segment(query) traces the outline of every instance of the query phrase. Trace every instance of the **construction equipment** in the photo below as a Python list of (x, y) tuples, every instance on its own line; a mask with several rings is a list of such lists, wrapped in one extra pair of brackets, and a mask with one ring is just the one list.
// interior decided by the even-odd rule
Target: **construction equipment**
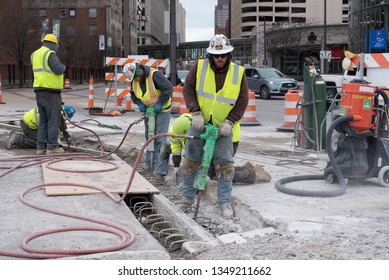
[[(156, 118), (157, 112), (156, 114), (153, 107), (146, 107), (145, 117), (147, 121), (147, 132), (148, 138), (146, 139), (149, 139), (155, 135), (156, 127)], [(155, 149), (154, 145), (154, 141), (155, 140), (151, 141), (147, 147), (147, 151), (150, 152), (150, 168), (151, 174), (153, 173), (154, 163), (154, 155)]]
[[(332, 123), (328, 129), (326, 137), (326, 145), (329, 161), (324, 171), (324, 176), (313, 175), (297, 176), (282, 179), (276, 182), (276, 188), (280, 191), (296, 195), (309, 196), (337, 196), (344, 193), (349, 180), (362, 180), (377, 177), (380, 185), (385, 187), (389, 186), (389, 148), (388, 113), (389, 99), (385, 91), (388, 87), (380, 88), (376, 85), (385, 83), (388, 67), (382, 66), (381, 75), (378, 75), (378, 67), (368, 69), (375, 69), (374, 85), (364, 79), (370, 75), (363, 75), (365, 65), (364, 58), (373, 59), (373, 54), (367, 55), (361, 54), (358, 58), (357, 79), (343, 84), (342, 88), (339, 114), (334, 116)], [(282, 184), (296, 181), (313, 180), (324, 179), (329, 183), (339, 182), (340, 188), (336, 190), (325, 191), (299, 190), (292, 190), (287, 188)], [(339, 133), (337, 141), (333, 136), (335, 131)], [(382, 80), (377, 80), (377, 76), (381, 76)], [(336, 151), (334, 148), (336, 141)]]
[(204, 151), (201, 164), (196, 176), (194, 183), (194, 188), (197, 189), (197, 196), (195, 206), (194, 216), (194, 220), (198, 219), (197, 218), (201, 198), (202, 194), (206, 187), (206, 182), (210, 165), (213, 157), (215, 145), (217, 139), (219, 135), (219, 130), (216, 126), (209, 124), (205, 124), (204, 127), (205, 132), (200, 135), (201, 139), (205, 140), (205, 144), (203, 148)]

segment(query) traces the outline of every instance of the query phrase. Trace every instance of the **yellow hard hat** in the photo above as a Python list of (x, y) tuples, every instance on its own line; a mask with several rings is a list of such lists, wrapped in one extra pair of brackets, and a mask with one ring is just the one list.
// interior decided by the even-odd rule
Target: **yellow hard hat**
[(52, 34), (47, 34), (43, 39), (43, 41), (45, 41), (54, 43), (58, 45), (58, 40), (56, 36)]
[(189, 128), (191, 123), (192, 119), (190, 114), (183, 114), (175, 120), (172, 126), (172, 129), (174, 133), (181, 134), (183, 135), (187, 134)]

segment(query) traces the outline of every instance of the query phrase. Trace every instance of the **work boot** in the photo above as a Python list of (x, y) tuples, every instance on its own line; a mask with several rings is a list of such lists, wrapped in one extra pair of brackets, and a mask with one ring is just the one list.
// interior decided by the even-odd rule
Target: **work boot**
[(18, 135), (15, 131), (11, 131), (11, 132), (8, 138), (5, 142), (5, 146), (6, 150), (10, 150), (15, 147), (16, 147)]
[(157, 186), (159, 185), (163, 185), (165, 180), (164, 176), (160, 174), (156, 173), (154, 173), (153, 178), (151, 180), (153, 184)]
[(46, 153), (46, 149), (37, 149), (37, 150), (36, 154), (39, 155), (45, 155)]
[(193, 202), (191, 200), (183, 199), (176, 202), (176, 206), (183, 212), (185, 213), (189, 212), (192, 206)]
[(223, 217), (228, 219), (233, 217), (234, 216), (234, 212), (230, 204), (226, 203), (228, 204), (223, 204), (219, 206), (220, 211), (221, 209), (221, 214)]
[(142, 175), (150, 175), (151, 170), (150, 166), (146, 165), (148, 164), (145, 164), (141, 165), (138, 169), (139, 171), (138, 172)]
[(255, 168), (256, 179), (256, 183), (266, 182), (270, 182), (271, 180), (271, 176), (268, 172), (264, 170), (264, 166), (263, 165), (255, 164), (254, 168)]
[(58, 154), (63, 153), (65, 152), (63, 148), (62, 147), (58, 147), (54, 149), (48, 149), (47, 152), (48, 155), (53, 154)]
[(251, 165), (251, 163), (247, 162), (242, 166), (236, 166), (234, 167), (235, 171), (235, 174), (233, 179), (233, 183), (244, 183), (251, 184), (255, 183), (256, 179), (256, 175), (255, 171), (254, 166)]

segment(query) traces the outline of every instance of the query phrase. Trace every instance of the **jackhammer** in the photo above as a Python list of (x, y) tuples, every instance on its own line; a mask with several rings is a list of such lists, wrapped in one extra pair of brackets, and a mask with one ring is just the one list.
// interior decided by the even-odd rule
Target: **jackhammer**
[(209, 167), (210, 167), (214, 152), (215, 144), (217, 139), (219, 135), (219, 130), (216, 126), (209, 124), (205, 124), (204, 127), (205, 132), (200, 135), (201, 139), (205, 140), (205, 144), (203, 147), (204, 152), (203, 154), (202, 161), (194, 182), (194, 188), (197, 189), (197, 196), (195, 206), (194, 216), (194, 220), (196, 221), (200, 204), (200, 199), (201, 201), (202, 194), (206, 187), (206, 182), (208, 174)]
[[(155, 135), (156, 125), (156, 114), (153, 107), (147, 107), (145, 115), (145, 117), (147, 120), (147, 139), (149, 139)], [(153, 139), (147, 147), (147, 151), (150, 152), (150, 173), (153, 174), (154, 164), (154, 153), (155, 149), (154, 145), (154, 141)]]

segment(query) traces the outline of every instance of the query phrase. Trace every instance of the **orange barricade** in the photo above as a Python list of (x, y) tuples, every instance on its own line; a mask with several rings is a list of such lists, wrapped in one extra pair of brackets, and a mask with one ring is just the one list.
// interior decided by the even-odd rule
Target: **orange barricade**
[(175, 86), (173, 87), (172, 100), (172, 108), (171, 113), (174, 114), (178, 114), (180, 111), (181, 103), (180, 101), (182, 97), (182, 93), (183, 87), (181, 86)]
[(93, 108), (94, 106), (94, 100), (93, 93), (94, 95), (93, 82), (93, 77), (92, 75), (90, 76), (89, 91), (88, 108)]
[(255, 94), (253, 91), (249, 90), (249, 100), (248, 105), (242, 119), (241, 124), (241, 125), (245, 126), (249, 126), (260, 125), (262, 124), (256, 119), (256, 109), (255, 98)]
[(0, 74), (0, 104), (4, 104), (6, 103), (2, 101), (2, 79)]
[(64, 89), (71, 89), (70, 83), (70, 79), (65, 79), (65, 84)]
[(285, 95), (284, 117), (284, 122), (282, 126), (276, 129), (278, 130), (289, 131), (294, 131), (295, 129), (296, 122), (297, 122), (301, 107), (299, 106), (298, 106), (301, 101), (302, 90), (289, 90), (288, 91)]

